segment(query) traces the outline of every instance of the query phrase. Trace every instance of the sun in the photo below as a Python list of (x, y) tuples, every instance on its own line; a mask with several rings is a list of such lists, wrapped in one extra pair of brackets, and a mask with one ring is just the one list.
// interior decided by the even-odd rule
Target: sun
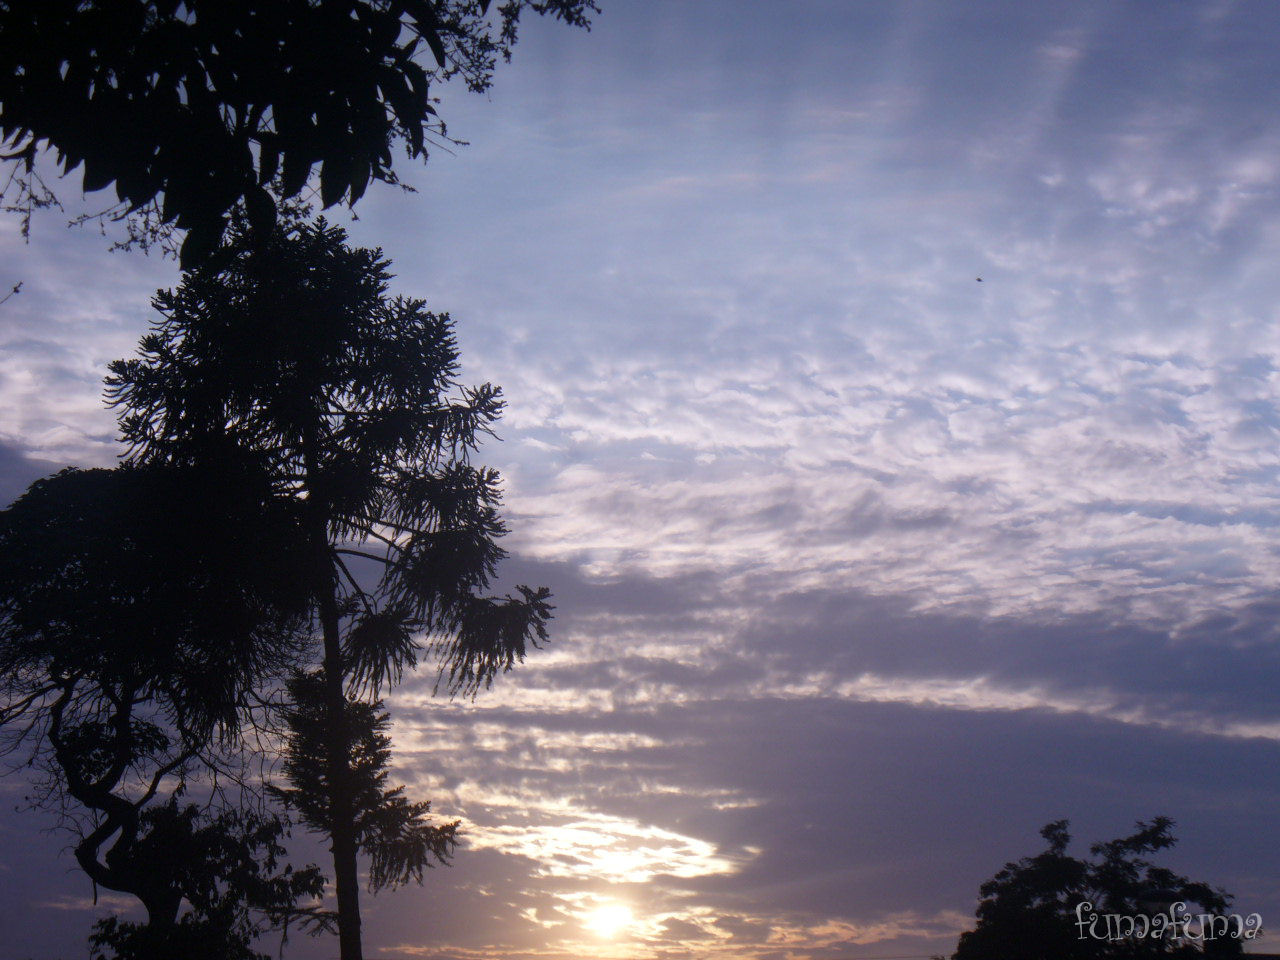
[(611, 938), (615, 936), (634, 921), (634, 917), (630, 908), (622, 904), (610, 903), (597, 908), (587, 915), (584, 925), (598, 935), (605, 938)]

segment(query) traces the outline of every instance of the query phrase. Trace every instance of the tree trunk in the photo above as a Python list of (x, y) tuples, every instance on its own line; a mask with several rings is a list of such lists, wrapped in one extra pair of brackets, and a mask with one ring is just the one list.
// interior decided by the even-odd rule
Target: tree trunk
[(160, 934), (168, 934), (176, 928), (182, 901), (181, 893), (158, 885), (155, 889), (142, 892), (131, 891), (142, 901), (148, 917), (148, 927)]
[(357, 851), (350, 785), (349, 756), (349, 736), (336, 604), (332, 592), (321, 603), (321, 616), (324, 639), (324, 664), (326, 707), (331, 732), (329, 762), (331, 837), (331, 849), (333, 853), (341, 960), (362, 960), (361, 927)]
[[(134, 802), (112, 793), (126, 773), (128, 760), (133, 754), (131, 728), (134, 688), (128, 687), (120, 691), (111, 723), (115, 736), (111, 744), (115, 764), (95, 782), (82, 774), (74, 751), (68, 748), (63, 739), (63, 713), (74, 686), (68, 685), (52, 708), (48, 736), (66, 781), (68, 794), (98, 815), (96, 827), (83, 837), (73, 850), (75, 858), (88, 877), (99, 887), (136, 896), (146, 909), (148, 926), (156, 943), (163, 943), (176, 926), (183, 896), (175, 876), (155, 872), (154, 865), (139, 859), (137, 846), (142, 807), (148, 796)], [(101, 848), (113, 836), (117, 838), (100, 858)]]
[(359, 881), (353, 803), (350, 784), (350, 737), (347, 720), (344, 667), (342, 662), (337, 594), (338, 584), (330, 552), (326, 511), (316, 499), (312, 533), (317, 565), (317, 600), (323, 637), (323, 671), (327, 725), (330, 731), (328, 744), (329, 822), (338, 918), (340, 960), (363, 960), (359, 898)]

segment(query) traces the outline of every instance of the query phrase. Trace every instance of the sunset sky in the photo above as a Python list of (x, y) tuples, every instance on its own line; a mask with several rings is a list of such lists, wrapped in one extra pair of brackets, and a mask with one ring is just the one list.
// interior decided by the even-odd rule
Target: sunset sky
[[(500, 383), (510, 406), (481, 458), (505, 476), (509, 580), (552, 587), (557, 608), (551, 643), (472, 702), (432, 697), (432, 672), (406, 682), (392, 698), (399, 777), (468, 836), (454, 863), (417, 886), (364, 901), (367, 957), (440, 960), (851, 960), (949, 953), (971, 920), (979, 885), (1006, 861), (1038, 852), (1044, 823), (1069, 817), (1080, 852), (1159, 814), (1175, 818), (1180, 842), (1166, 863), (1236, 894), (1236, 908), (1280, 931), (1280, 37), (1275, 2), (836, 0), (604, 0), (591, 33), (531, 22), (488, 98), (450, 90), (440, 110), (466, 146), (404, 171), (418, 193), (371, 188), (350, 231), (394, 261), (394, 292), (422, 297), (457, 320), (467, 381)], [(0, 499), (60, 465), (109, 465), (120, 451), (100, 391), (107, 362), (130, 353), (151, 317), (149, 295), (179, 278), (172, 260), (111, 252), (94, 229), (64, 230), (79, 201), (79, 177), (62, 183), (69, 213), (38, 218), (26, 245), (12, 220), (0, 225), (0, 291), (24, 285), (0, 310)], [(21, 776), (0, 780), (0, 956), (37, 960), (80, 958), (93, 916), (128, 899), (93, 896), (48, 818), (14, 811), (25, 791)], [(293, 935), (286, 958), (334, 958), (337, 943)], [(1278, 932), (1256, 948), (1280, 952)]]

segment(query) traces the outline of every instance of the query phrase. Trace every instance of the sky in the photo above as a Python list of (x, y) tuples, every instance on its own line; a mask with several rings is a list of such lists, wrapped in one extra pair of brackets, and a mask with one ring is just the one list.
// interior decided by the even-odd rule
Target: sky
[[(381, 960), (663, 960), (851, 960), (949, 953), (972, 919), (979, 885), (1008, 861), (1039, 852), (1041, 825), (1070, 818), (1078, 852), (1160, 814), (1178, 821), (1168, 866), (1236, 894), (1236, 909), (1280, 921), (1280, 324), (1280, 6), (1265, 2), (945, 2), (605, 0), (590, 33), (533, 22), (488, 96), (447, 91), (440, 110), (465, 146), (405, 172), (416, 193), (371, 188), (348, 226), (356, 243), (381, 246), (394, 263), (394, 292), (423, 297), (457, 320), (466, 380), (501, 384), (509, 407), (482, 459), (504, 475), (509, 581), (551, 586), (557, 610), (550, 643), (472, 702), (433, 697), (429, 671), (405, 682), (392, 698), (398, 777), (467, 835), (454, 863), (417, 886), (365, 900), (366, 955)], [(152, 316), (149, 295), (179, 279), (172, 260), (111, 252), (93, 229), (66, 231), (57, 213), (36, 220), (29, 243), (0, 222), (0, 288), (24, 284), (0, 312), (0, 497), (61, 465), (107, 465), (120, 451), (100, 390), (107, 362), (130, 353)], [(21, 777), (0, 781), (0, 924), (15, 958), (80, 957), (92, 917), (123, 902), (91, 893), (51, 822), (20, 807)], [(292, 937), (286, 958), (336, 957), (336, 943)], [(62, 186), (73, 213), (79, 183)]]

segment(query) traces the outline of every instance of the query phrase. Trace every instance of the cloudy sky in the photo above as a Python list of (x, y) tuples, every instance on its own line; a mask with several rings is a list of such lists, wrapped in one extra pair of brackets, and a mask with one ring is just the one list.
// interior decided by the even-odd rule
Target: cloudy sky
[[(575, 957), (848, 960), (948, 953), (972, 916), (978, 885), (1008, 860), (1037, 852), (1043, 823), (1069, 817), (1082, 848), (1159, 814), (1179, 822), (1170, 866), (1235, 892), (1239, 910), (1280, 920), (1280, 324), (1280, 6), (1267, 2), (822, 2), (607, 0), (591, 34), (533, 23), (488, 98), (449, 93), (442, 112), (468, 146), (408, 176), (419, 192), (370, 191), (351, 232), (394, 259), (397, 292), (422, 296), (458, 320), (468, 379), (502, 384), (510, 407), (485, 455), (505, 475), (511, 579), (553, 587), (558, 605), (552, 644), (472, 703), (433, 699), (428, 675), (406, 683), (393, 700), (401, 778), (466, 829), (468, 846), (423, 886), (366, 901), (366, 953), (382, 960), (567, 960)], [(0, 480), (5, 500), (58, 464), (109, 464), (118, 451), (99, 386), (107, 361), (129, 353), (149, 319), (148, 295), (178, 278), (173, 262), (109, 252), (94, 231), (66, 232), (56, 214), (37, 221), (30, 243), (0, 230), (0, 287), (24, 286), (0, 311)], [(37, 816), (0, 817), (0, 921), (16, 957), (81, 957), (92, 891)], [(336, 943), (293, 940), (286, 957), (336, 957)], [(22, 783), (8, 779), (3, 810), (21, 802)]]

